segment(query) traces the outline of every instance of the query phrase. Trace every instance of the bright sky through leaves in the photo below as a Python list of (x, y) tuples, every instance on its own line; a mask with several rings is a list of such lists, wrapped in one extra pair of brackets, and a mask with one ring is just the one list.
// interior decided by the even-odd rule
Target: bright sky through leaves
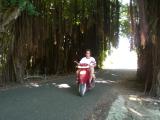
[[(103, 64), (103, 68), (106, 69), (137, 69), (137, 55), (135, 51), (130, 51), (130, 46), (129, 39), (127, 38), (123, 38), (125, 37), (120, 36), (119, 44), (117, 49), (112, 47), (112, 50), (111, 55), (109, 55), (106, 59)], [(126, 5), (124, 4), (129, 4), (129, 0), (119, 0), (123, 3), (122, 4)], [(125, 17), (124, 15), (123, 17)]]
[(129, 4), (129, 1), (131, 0), (120, 0), (120, 1), (123, 5), (128, 4)]
[(119, 45), (117, 49), (112, 47), (112, 51), (111, 56), (110, 54), (104, 62), (103, 65), (104, 70), (105, 69), (137, 69), (137, 55), (135, 51), (130, 51), (130, 44), (128, 39), (126, 38), (120, 37)]

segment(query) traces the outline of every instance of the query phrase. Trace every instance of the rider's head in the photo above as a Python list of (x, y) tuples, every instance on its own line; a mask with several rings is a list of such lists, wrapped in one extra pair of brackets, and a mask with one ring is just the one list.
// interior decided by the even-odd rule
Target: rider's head
[(85, 53), (86, 57), (86, 58), (90, 58), (91, 56), (91, 50), (90, 49), (86, 49)]

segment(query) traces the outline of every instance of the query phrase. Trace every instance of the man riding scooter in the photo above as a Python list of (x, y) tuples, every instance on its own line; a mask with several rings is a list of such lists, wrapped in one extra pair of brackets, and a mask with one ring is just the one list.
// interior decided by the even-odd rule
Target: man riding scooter
[[(89, 83), (91, 83), (92, 79), (95, 79), (94, 69), (96, 65), (96, 62), (95, 57), (94, 59), (91, 55), (91, 50), (89, 49), (88, 48), (85, 52), (85, 57), (84, 57), (79, 61), (81, 62), (77, 64), (88, 64), (89, 66), (90, 72), (90, 76)], [(77, 80), (78, 78), (79, 70), (77, 70), (76, 74), (77, 72)]]

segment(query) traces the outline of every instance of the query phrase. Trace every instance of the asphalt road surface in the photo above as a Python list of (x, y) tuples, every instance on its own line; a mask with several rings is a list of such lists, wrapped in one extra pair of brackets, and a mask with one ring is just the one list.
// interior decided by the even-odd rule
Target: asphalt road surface
[[(114, 84), (124, 76), (124, 72), (118, 72), (106, 70), (102, 70), (104, 71), (99, 72), (97, 76), (97, 80), (96, 87), (91, 91), (87, 92), (84, 97), (80, 97), (77, 91), (77, 87), (75, 83), (75, 77), (72, 75), (60, 77), (60, 79), (53, 78), (53, 80), (48, 82), (42, 82), (38, 84), (34, 82), (28, 82), (28, 84), (14, 88), (12, 88), (5, 90), (0, 90), (0, 120), (91, 120), (95, 119), (100, 120), (105, 120), (111, 105), (117, 97), (117, 93), (113, 89)], [(132, 74), (132, 70), (131, 72), (128, 74)]]

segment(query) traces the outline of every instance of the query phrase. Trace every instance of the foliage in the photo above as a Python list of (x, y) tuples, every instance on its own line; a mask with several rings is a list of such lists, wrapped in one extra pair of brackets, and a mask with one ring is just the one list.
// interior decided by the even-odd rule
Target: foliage
[(130, 38), (131, 34), (130, 35), (131, 32), (130, 28), (130, 24), (129, 20), (130, 22), (129, 16), (129, 12), (128, 14), (129, 10), (129, 6), (126, 4), (127, 5), (122, 5), (121, 3), (120, 13), (121, 15), (119, 16), (121, 16), (119, 20), (120, 22), (120, 35), (124, 37)]
[(22, 10), (20, 11), (26, 10), (30, 15), (34, 15), (37, 14), (36, 8), (34, 6), (32, 1), (28, 0), (2, 0), (3, 8), (6, 9), (12, 7), (18, 7)]

